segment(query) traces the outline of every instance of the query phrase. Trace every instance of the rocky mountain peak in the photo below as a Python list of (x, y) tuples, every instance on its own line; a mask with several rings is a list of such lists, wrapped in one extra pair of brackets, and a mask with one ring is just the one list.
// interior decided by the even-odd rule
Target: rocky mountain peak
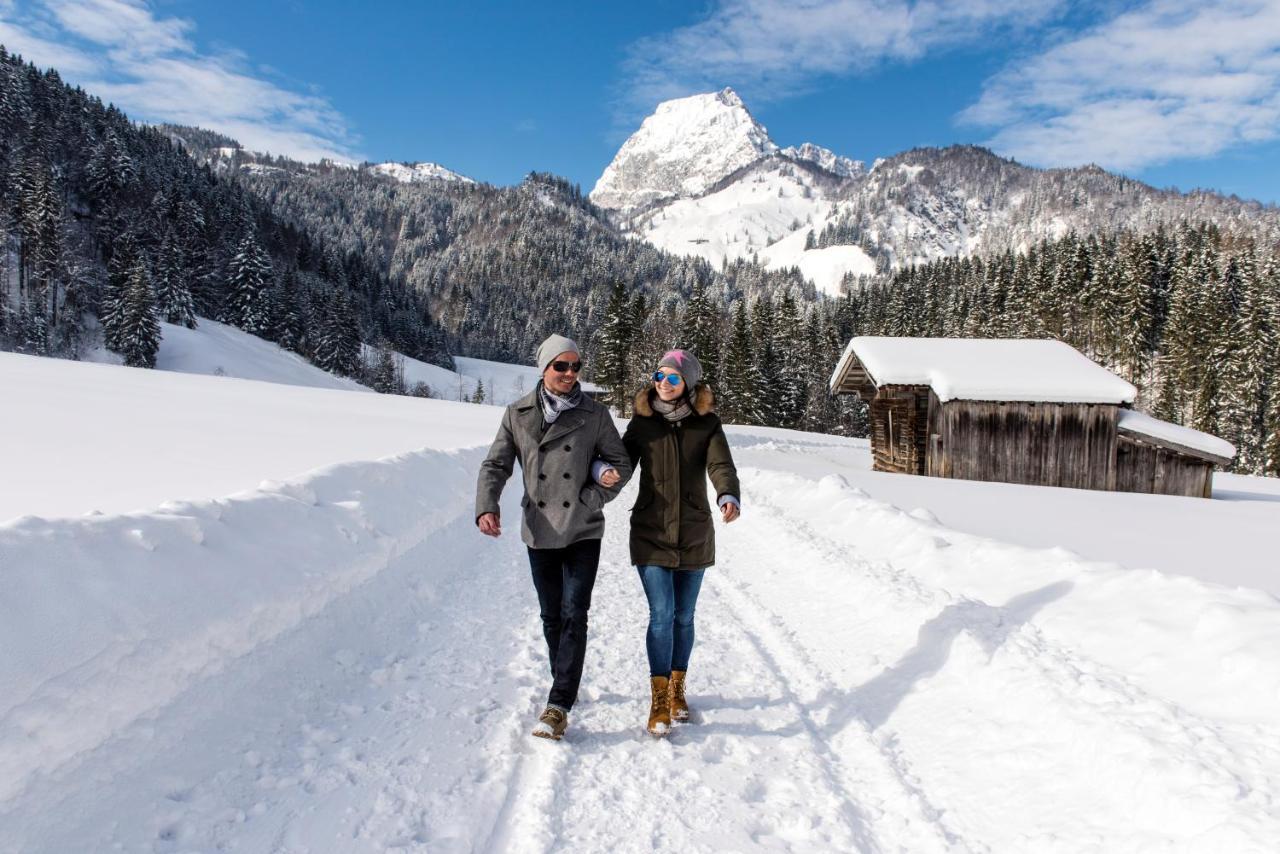
[(604, 208), (627, 212), (666, 200), (699, 196), (729, 174), (779, 151), (765, 128), (753, 118), (739, 96), (730, 87), (719, 91), (662, 102), (625, 143), (596, 184), (590, 200)]

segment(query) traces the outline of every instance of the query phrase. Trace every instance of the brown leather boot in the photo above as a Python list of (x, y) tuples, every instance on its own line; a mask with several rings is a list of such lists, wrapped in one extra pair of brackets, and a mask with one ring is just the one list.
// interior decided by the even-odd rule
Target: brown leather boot
[(681, 722), (688, 721), (690, 716), (689, 709), (685, 696), (685, 683), (686, 671), (673, 670), (670, 681), (670, 703), (671, 717), (674, 721)]
[(655, 676), (651, 678), (651, 686), (652, 696), (647, 728), (650, 733), (656, 736), (665, 736), (670, 730), (671, 726), (669, 686), (669, 681), (668, 677)]

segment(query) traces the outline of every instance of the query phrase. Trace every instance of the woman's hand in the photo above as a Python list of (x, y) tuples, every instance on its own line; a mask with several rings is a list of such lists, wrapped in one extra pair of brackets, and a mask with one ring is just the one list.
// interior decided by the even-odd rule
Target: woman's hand
[(735, 503), (730, 501), (721, 506), (723, 522), (730, 523), (736, 520), (740, 515), (740, 507)]
[(611, 488), (620, 481), (620, 476), (615, 468), (608, 468), (600, 474), (600, 484), (607, 488)]

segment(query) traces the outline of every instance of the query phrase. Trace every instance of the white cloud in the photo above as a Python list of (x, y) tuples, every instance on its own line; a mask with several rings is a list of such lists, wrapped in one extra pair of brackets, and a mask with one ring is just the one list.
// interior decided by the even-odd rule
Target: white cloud
[(92, 93), (119, 106), (135, 120), (197, 125), (227, 134), (251, 149), (312, 161), (324, 158), (347, 161), (364, 159), (352, 150), (355, 144), (346, 120), (324, 97), (292, 90), (255, 74), (242, 56), (226, 52), (215, 54), (201, 52), (191, 39), (195, 25), (183, 19), (158, 17), (142, 0), (42, 0), (38, 4), (0, 0), (0, 44), (38, 64), (51, 66)]
[(917, 58), (930, 48), (969, 42), (997, 31), (1027, 28), (1045, 23), (1066, 4), (1061, 0), (723, 0), (699, 23), (635, 43), (629, 51), (624, 66), (626, 105), (648, 111), (657, 101), (731, 85), (746, 91), (754, 101), (783, 98), (810, 87), (819, 77), (861, 72), (885, 61)]
[(962, 121), (996, 128), (989, 142), (997, 151), (1037, 165), (1073, 165), (1091, 161), (1110, 168), (1134, 169), (1182, 158), (1210, 156), (1235, 146), (1271, 140), (1280, 136), (1280, 0), (1230, 0), (1209, 4), (1187, 0), (1155, 0), (1006, 68), (986, 83), (980, 99), (960, 115)]

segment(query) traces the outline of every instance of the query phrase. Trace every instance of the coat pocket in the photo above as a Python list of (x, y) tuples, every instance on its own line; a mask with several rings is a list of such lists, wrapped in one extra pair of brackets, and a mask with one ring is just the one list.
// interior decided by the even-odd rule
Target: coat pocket
[(696, 518), (708, 518), (711, 514), (709, 507), (705, 506), (705, 502), (698, 502), (691, 493), (683, 493), (681, 502), (682, 506), (682, 513), (686, 513)]

